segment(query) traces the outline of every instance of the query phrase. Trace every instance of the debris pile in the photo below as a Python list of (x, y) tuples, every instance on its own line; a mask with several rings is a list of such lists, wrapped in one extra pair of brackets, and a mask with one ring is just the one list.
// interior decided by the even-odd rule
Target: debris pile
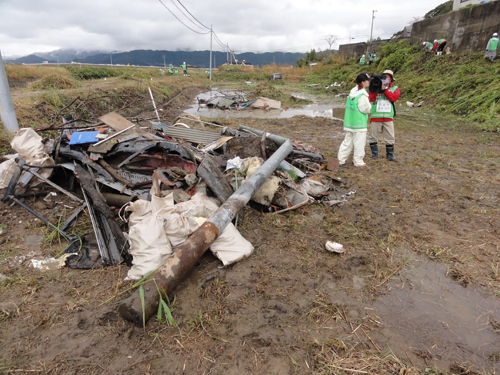
[[(59, 135), (54, 139), (44, 139), (31, 128), (20, 129), (10, 145), (18, 154), (6, 156), (7, 160), (0, 165), (0, 188), (6, 189), (2, 199), (22, 207), (55, 231), (68, 242), (64, 260), (50, 260), (74, 268), (91, 268), (117, 265), (124, 262), (131, 267), (126, 278), (130, 280), (142, 279), (169, 262), (177, 252), (181, 263), (187, 251), (195, 251), (198, 257), (209, 248), (226, 266), (249, 256), (254, 248), (236, 229), (243, 219), (242, 208), (247, 205), (264, 212), (282, 213), (302, 206), (313, 200), (323, 201), (327, 206), (343, 203), (348, 197), (339, 193), (337, 188), (343, 181), (328, 176), (323, 170), (338, 170), (334, 159), (325, 160), (316, 148), (299, 141), (293, 141), (241, 125), (238, 129), (211, 124), (210, 130), (218, 126), (219, 131), (191, 128), (182, 122), (170, 125), (151, 121), (151, 127), (143, 128), (112, 111), (101, 117), (97, 124), (80, 126), (67, 118), (56, 129)], [(55, 193), (37, 192), (44, 183), (70, 199), (78, 206), (62, 225), (56, 225), (19, 200), (29, 192), (31, 196), (43, 195), (50, 200)], [(68, 235), (68, 230), (83, 212), (88, 212), (93, 229), (91, 236)]]
[(214, 97), (207, 99), (198, 99), (198, 104), (200, 108), (206, 107), (211, 108), (215, 108), (225, 110), (243, 110), (248, 108), (255, 109), (264, 109), (268, 110), (273, 109), (281, 110), (281, 101), (271, 99), (264, 97), (256, 97), (252, 94), (246, 93), (240, 90), (237, 91), (233, 90), (222, 90), (215, 93)]

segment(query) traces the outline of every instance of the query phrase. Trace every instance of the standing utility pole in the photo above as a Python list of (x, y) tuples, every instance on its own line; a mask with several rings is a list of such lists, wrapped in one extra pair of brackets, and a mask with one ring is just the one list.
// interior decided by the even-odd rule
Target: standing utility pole
[(226, 63), (229, 64), (229, 49), (228, 44), (226, 45), (227, 49), (227, 56)]
[(166, 68), (166, 66), (165, 55), (163, 55), (164, 65), (165, 70)]
[(11, 133), (19, 129), (19, 128), (11, 96), (8, 82), (6, 74), (5, 69), (4, 63), (0, 52), (0, 107), (1, 111), (0, 113), (0, 117), (3, 123), (3, 127)]
[(212, 80), (212, 33), (213, 33), (212, 29), (212, 25), (211, 24), (210, 33), (211, 37), (210, 38), (210, 80)]
[(110, 54), (110, 57), (111, 67), (113, 67), (112, 56), (112, 54)]
[(377, 10), (373, 10), (372, 13), (372, 19), (371, 28), (370, 41), (371, 44), (372, 40), (373, 32), (373, 28), (374, 18), (375, 18), (374, 13), (378, 11)]

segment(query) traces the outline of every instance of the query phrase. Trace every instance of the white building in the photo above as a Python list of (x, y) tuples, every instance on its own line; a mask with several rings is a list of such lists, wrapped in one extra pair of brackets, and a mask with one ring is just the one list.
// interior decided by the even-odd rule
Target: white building
[(457, 10), (468, 5), (473, 4), (477, 4), (486, 3), (490, 1), (484, 0), (454, 0), (453, 5), (453, 10)]

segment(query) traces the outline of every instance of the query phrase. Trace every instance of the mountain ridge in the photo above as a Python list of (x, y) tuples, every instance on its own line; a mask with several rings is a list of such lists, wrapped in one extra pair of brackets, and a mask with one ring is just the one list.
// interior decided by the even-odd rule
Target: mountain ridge
[[(210, 51), (178, 51), (156, 50), (134, 50), (126, 52), (109, 53), (103, 52), (91, 55), (85, 55), (84, 51), (79, 52), (81, 57), (76, 56), (76, 50), (61, 50), (44, 53), (35, 53), (12, 60), (5, 61), (20, 64), (41, 63), (44, 61), (57, 62), (57, 53), (59, 53), (59, 63), (65, 63), (76, 62), (94, 64), (109, 64), (155, 66), (167, 66), (171, 63), (176, 66), (180, 66), (184, 62), (192, 66), (197, 66), (201, 68), (209, 68), (210, 60)], [(271, 52), (261, 53), (245, 52), (237, 54), (238, 61), (240, 62), (244, 60), (248, 63), (254, 65), (283, 64), (287, 64), (295, 66), (297, 59), (303, 56), (303, 53), (289, 52)], [(213, 50), (213, 67), (223, 64), (227, 61), (227, 53)], [(73, 54), (67, 51), (75, 51)]]

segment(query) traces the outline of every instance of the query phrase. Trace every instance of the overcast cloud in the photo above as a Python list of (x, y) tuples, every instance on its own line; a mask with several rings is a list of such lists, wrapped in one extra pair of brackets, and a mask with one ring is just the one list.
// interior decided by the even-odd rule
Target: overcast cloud
[[(376, 9), (374, 24), (373, 37), (387, 38), (401, 30), (415, 17), (422, 16), (445, 0), (422, 0), (418, 2), (395, 0), (307, 0), (256, 0), (241, 2), (230, 0), (179, 0), (202, 24), (213, 29), (222, 43), (237, 52), (256, 52), (279, 51), (304, 52), (312, 49), (323, 50), (329, 48), (321, 37), (327, 34), (335, 34), (340, 38), (336, 45), (348, 43), (349, 35), (353, 43), (369, 40), (372, 15), (372, 10)], [(210, 34), (200, 35), (185, 27), (157, 0), (0, 0), (0, 48), (3, 56), (19, 56), (37, 52), (45, 52), (65, 48), (88, 50), (127, 51), (137, 49), (170, 50), (208, 50), (210, 46)], [(197, 27), (182, 15), (174, 4), (183, 9), (178, 0), (162, 0), (164, 5), (177, 15), (186, 25), (199, 32), (206, 32), (206, 29)], [(214, 41), (213, 48), (220, 51), (226, 50)]]

